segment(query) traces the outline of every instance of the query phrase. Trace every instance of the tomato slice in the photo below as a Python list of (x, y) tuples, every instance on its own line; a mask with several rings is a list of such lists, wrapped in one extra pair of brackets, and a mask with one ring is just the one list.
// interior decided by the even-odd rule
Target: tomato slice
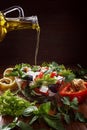
[(42, 78), (44, 74), (43, 72), (40, 72), (38, 76), (36, 76), (35, 80), (39, 78)]
[(52, 78), (55, 76), (57, 76), (57, 72), (52, 72), (50, 75), (51, 79)]

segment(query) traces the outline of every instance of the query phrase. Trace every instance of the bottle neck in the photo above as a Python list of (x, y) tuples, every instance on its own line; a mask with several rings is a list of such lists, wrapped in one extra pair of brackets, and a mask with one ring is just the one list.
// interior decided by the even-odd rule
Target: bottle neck
[(26, 29), (34, 29), (39, 30), (40, 29), (37, 18), (36, 16), (31, 16), (33, 17), (27, 17), (13, 18), (6, 18), (7, 24), (6, 24), (8, 32), (9, 31), (15, 30)]
[(18, 30), (23, 29), (37, 29), (35, 30), (40, 31), (40, 25), (39, 27), (37, 16), (25, 17), (11, 18), (5, 18), (2, 12), (0, 12), (0, 42), (3, 40), (7, 32), (8, 33), (10, 31)]

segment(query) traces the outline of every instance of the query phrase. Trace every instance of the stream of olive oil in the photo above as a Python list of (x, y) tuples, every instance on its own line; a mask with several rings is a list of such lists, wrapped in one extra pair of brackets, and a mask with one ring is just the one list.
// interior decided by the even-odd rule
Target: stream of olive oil
[(38, 26), (37, 30), (36, 28), (37, 32), (37, 39), (36, 43), (35, 56), (35, 65), (37, 65), (37, 61), (39, 48), (40, 36), (40, 27)]

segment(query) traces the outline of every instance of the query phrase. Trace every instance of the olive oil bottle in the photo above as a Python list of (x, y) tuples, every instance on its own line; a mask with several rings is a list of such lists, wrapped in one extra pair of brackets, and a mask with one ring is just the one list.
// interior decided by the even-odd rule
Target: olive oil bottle
[[(27, 17), (24, 16), (24, 12), (22, 8), (18, 6), (15, 6), (11, 7), (7, 9), (4, 11), (0, 11), (0, 42), (4, 39), (7, 33), (11, 31), (23, 29), (35, 29), (37, 32), (37, 40), (36, 44), (35, 57), (35, 66), (37, 63), (37, 58), (39, 46), (40, 29), (40, 27), (38, 23), (38, 19), (37, 16), (33, 16)], [(14, 11), (17, 10), (19, 14), (19, 16), (15, 18), (11, 17), (8, 17), (6, 16), (7, 14), (12, 12), (13, 11)]]
[(7, 32), (8, 33), (10, 31), (24, 29), (36, 29), (38, 31), (40, 28), (38, 22), (37, 16), (26, 17), (12, 18), (5, 18), (2, 12), (0, 12), (0, 42), (3, 40)]

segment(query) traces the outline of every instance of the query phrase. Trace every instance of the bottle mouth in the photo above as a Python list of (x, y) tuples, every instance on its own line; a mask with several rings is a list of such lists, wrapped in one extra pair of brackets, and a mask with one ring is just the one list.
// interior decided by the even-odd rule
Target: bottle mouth
[(38, 24), (38, 20), (37, 16), (32, 16), (33, 23), (34, 23)]
[(33, 16), (29, 17), (24, 17), (19, 19), (23, 21), (29, 22), (29, 21), (34, 24), (38, 24), (38, 20), (37, 16)]

